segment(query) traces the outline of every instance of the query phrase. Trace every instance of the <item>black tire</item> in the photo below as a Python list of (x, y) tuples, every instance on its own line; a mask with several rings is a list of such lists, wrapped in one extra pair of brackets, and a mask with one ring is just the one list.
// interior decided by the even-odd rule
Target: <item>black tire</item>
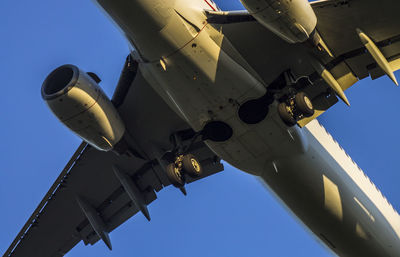
[(284, 102), (283, 102), (278, 105), (278, 113), (280, 117), (285, 124), (290, 127), (294, 126), (297, 123), (294, 117), (288, 112), (286, 103)]
[(185, 184), (183, 176), (179, 170), (178, 170), (173, 162), (166, 167), (166, 174), (168, 178), (172, 185), (178, 188), (182, 187)]
[(195, 178), (201, 176), (202, 172), (202, 168), (200, 163), (195, 157), (193, 154), (188, 154), (184, 156), (182, 162), (184, 172), (190, 176)]
[(310, 117), (314, 115), (314, 109), (311, 101), (307, 95), (303, 92), (300, 92), (295, 95), (295, 99), (294, 99), (296, 107), (296, 110), (302, 114), (306, 117)]

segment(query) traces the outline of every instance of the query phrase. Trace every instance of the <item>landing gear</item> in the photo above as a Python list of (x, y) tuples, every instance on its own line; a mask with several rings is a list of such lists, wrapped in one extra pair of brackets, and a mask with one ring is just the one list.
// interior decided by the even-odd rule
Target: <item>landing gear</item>
[(314, 108), (311, 101), (307, 95), (303, 92), (300, 92), (296, 94), (294, 99), (296, 110), (303, 115), (305, 116), (303, 117), (309, 117), (313, 116), (314, 112)]
[(296, 119), (295, 119), (291, 108), (285, 102), (281, 102), (278, 106), (278, 113), (282, 120), (286, 125), (290, 127), (295, 125), (297, 123)]
[(201, 176), (202, 170), (200, 162), (196, 159), (194, 155), (190, 154), (185, 155), (180, 155), (176, 157), (174, 162), (167, 165), (166, 169), (166, 173), (168, 178), (173, 185), (178, 188), (182, 188), (185, 184), (185, 175), (195, 178)]
[(194, 178), (199, 177), (202, 173), (202, 169), (200, 164), (197, 160), (193, 154), (187, 154), (189, 155), (184, 155), (182, 159), (182, 167), (185, 173)]
[(183, 175), (178, 167), (176, 167), (175, 163), (170, 163), (166, 168), (166, 173), (168, 178), (172, 185), (178, 188), (183, 187), (185, 184)]
[(274, 81), (268, 85), (266, 94), (259, 98), (250, 100), (241, 104), (238, 110), (238, 115), (242, 122), (249, 124), (257, 124), (264, 120), (267, 116), (273, 103), (277, 100), (279, 103), (277, 107), (279, 115), (285, 124), (289, 126), (293, 126), (300, 120), (304, 118), (313, 116), (314, 112), (313, 104), (308, 96), (303, 91), (313, 84), (308, 76), (294, 76), (290, 70), (286, 70), (279, 75)]
[(278, 112), (282, 120), (286, 125), (290, 126), (294, 126), (297, 122), (299, 120), (306, 117), (311, 117), (314, 113), (314, 109), (311, 101), (307, 95), (303, 92), (299, 92), (293, 96), (289, 97), (286, 101), (282, 102), (278, 105)]
[(188, 153), (196, 140), (202, 136), (201, 132), (195, 133), (193, 130), (189, 129), (188, 130), (180, 131), (172, 134), (170, 138), (172, 143), (174, 147), (163, 156), (164, 160), (169, 163), (166, 167), (166, 174), (171, 184), (178, 188), (186, 195), (186, 191), (184, 187), (187, 177), (196, 178), (202, 175), (202, 168), (200, 163), (194, 155)]

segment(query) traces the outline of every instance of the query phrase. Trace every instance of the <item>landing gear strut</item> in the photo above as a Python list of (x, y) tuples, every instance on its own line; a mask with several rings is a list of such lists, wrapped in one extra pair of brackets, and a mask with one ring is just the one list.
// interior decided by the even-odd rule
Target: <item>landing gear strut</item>
[(314, 109), (311, 101), (307, 95), (303, 92), (298, 92), (298, 93), (290, 97), (285, 101), (281, 102), (278, 106), (278, 112), (281, 118), (286, 125), (290, 126), (294, 126), (297, 122), (299, 120), (306, 117), (311, 117), (314, 113)]

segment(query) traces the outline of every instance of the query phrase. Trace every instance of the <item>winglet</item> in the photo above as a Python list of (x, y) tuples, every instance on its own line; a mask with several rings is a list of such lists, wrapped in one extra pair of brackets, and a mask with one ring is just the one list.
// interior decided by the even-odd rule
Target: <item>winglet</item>
[(385, 73), (397, 86), (399, 85), (397, 80), (394, 74), (393, 70), (391, 66), (383, 54), (373, 41), (361, 30), (357, 28), (356, 31), (361, 41), (374, 60), (375, 60), (378, 65)]

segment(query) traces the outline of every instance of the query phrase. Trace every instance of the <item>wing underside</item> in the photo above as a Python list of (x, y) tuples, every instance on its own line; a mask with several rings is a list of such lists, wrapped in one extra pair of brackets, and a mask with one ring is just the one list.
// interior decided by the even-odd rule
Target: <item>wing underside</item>
[[(62, 256), (82, 240), (86, 244), (93, 244), (102, 239), (108, 245), (108, 234), (131, 217), (140, 211), (146, 215), (147, 206), (157, 198), (157, 192), (170, 184), (157, 158), (157, 153), (161, 153), (171, 147), (170, 136), (172, 132), (187, 130), (188, 126), (176, 115), (150, 87), (138, 71), (133, 83), (124, 88), (118, 88), (113, 100), (125, 122), (130, 134), (136, 139), (136, 147), (146, 154), (145, 158), (124, 155), (120, 156), (110, 152), (101, 152), (83, 142), (78, 149), (7, 251), (3, 256), (24, 257), (55, 257)], [(189, 148), (201, 163), (204, 171), (202, 178), (223, 170), (223, 166), (213, 152), (202, 142), (196, 142)], [(124, 187), (120, 175), (128, 181), (129, 188)], [(118, 167), (119, 174), (116, 174), (115, 167)]]
[(316, 61), (329, 71), (344, 91), (360, 80), (369, 77), (376, 79), (386, 74), (363, 44), (356, 30), (361, 29), (375, 44), (394, 71), (400, 69), (400, 20), (398, 13), (400, 2), (389, 0), (378, 1), (370, 0), (326, 0), (311, 3), (318, 19), (317, 30), (333, 56), (313, 48), (306, 44), (291, 44), (287, 43), (253, 19), (245, 11), (219, 12), (208, 12), (210, 22), (221, 28), (228, 42), (234, 46), (247, 62), (257, 73), (266, 84), (270, 85), (285, 71), (289, 70), (297, 77), (307, 76), (312, 83), (303, 90), (312, 98), (316, 111), (314, 116), (299, 121), (299, 125), (303, 126), (323, 113), (338, 101), (330, 86), (320, 75), (312, 63)]

